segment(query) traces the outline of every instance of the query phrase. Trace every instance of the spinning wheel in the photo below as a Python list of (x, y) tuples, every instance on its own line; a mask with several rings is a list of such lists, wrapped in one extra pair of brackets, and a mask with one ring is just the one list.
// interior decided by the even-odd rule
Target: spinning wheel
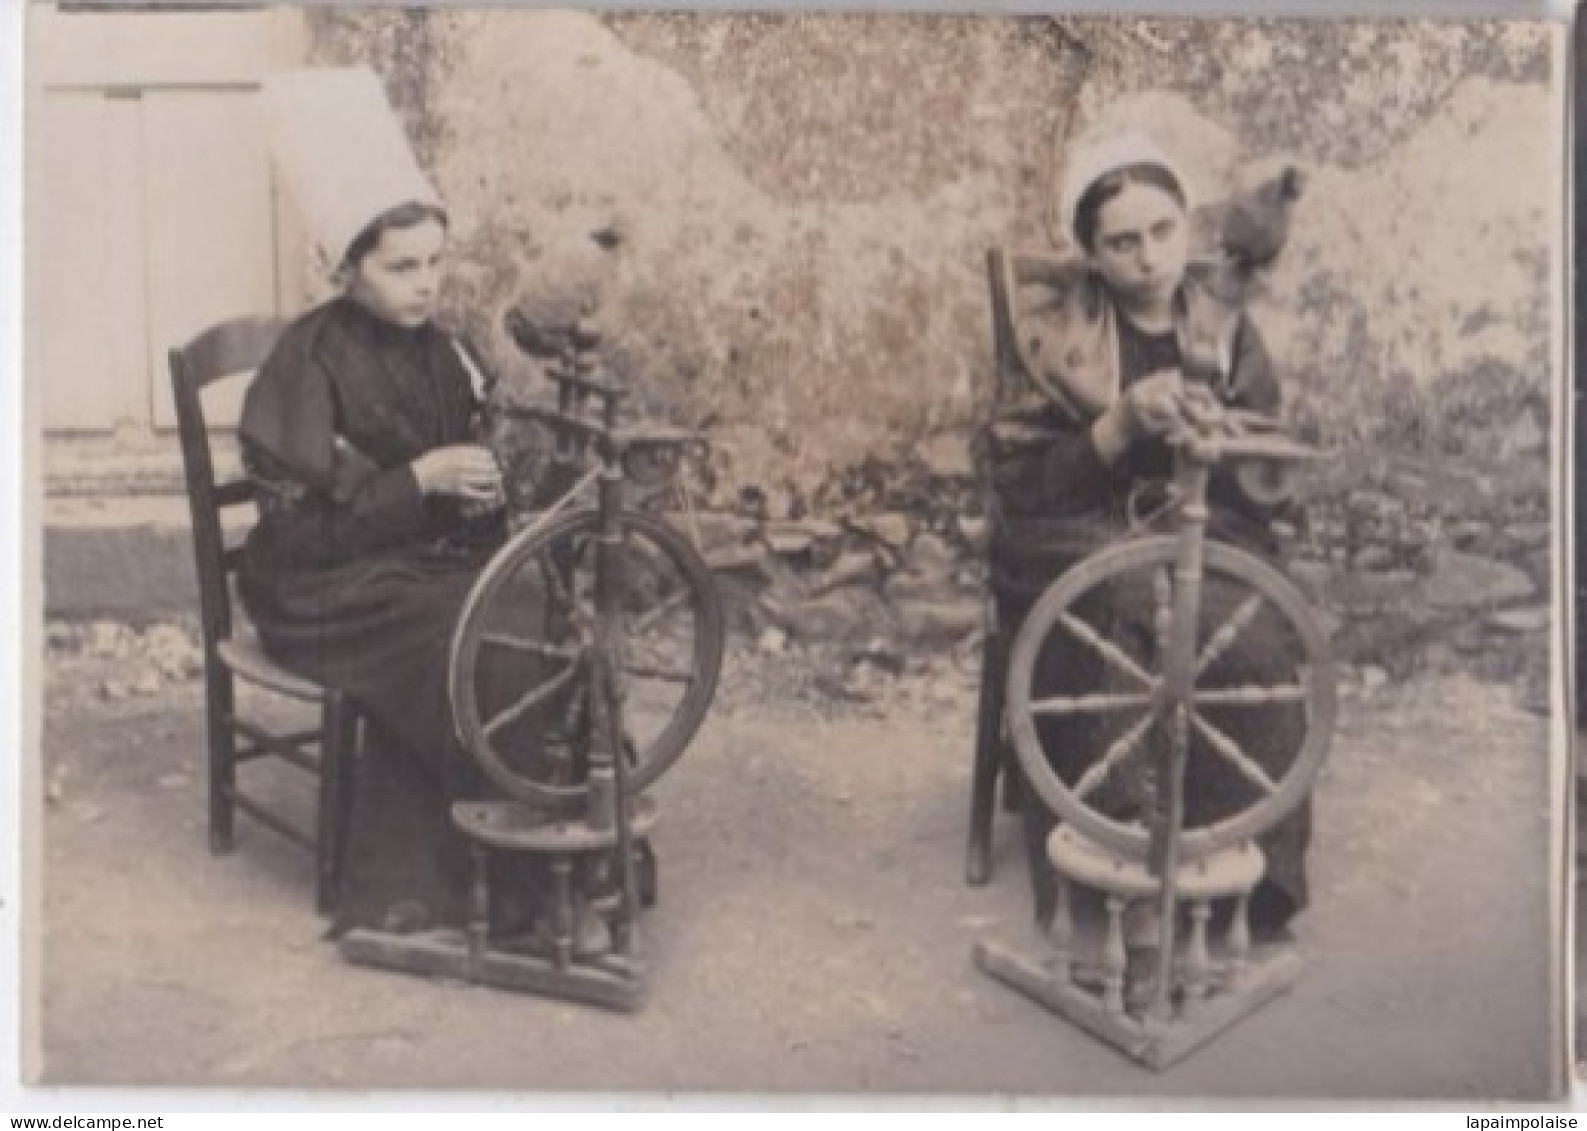
[[(600, 619), (597, 608), (599, 515), (579, 510), (519, 533), (498, 553), (480, 577), (462, 612), (451, 650), (450, 694), (460, 739), (492, 781), (512, 798), (555, 812), (581, 811), (588, 800), (587, 753), (595, 714), (590, 701)], [(619, 517), (609, 562), (614, 571), (609, 693), (613, 712), (621, 721), (628, 793), (637, 794), (649, 787), (678, 759), (702, 724), (713, 698), (723, 658), (724, 630), (720, 599), (707, 566), (688, 542), (661, 520), (643, 513), (625, 510)], [(520, 679), (510, 688), (488, 687), (481, 674), (492, 659), (517, 658)], [(529, 731), (535, 757), (519, 757), (511, 739)]]
[[(1316, 454), (1273, 434), (1273, 422), (1208, 405), (1190, 412), (1175, 436), (1175, 476), (1170, 498), (1175, 534), (1140, 536), (1097, 552), (1059, 577), (1030, 609), (1011, 650), (1005, 703), (1010, 736), (1026, 781), (1060, 822), (1045, 846), (1063, 896), (1071, 883), (1103, 893), (1106, 930), (1094, 961), (1074, 950), (1075, 921), (1064, 898), (1053, 925), (1054, 956), (1036, 964), (990, 943), (977, 944), (976, 963), (987, 972), (1156, 1069), (1165, 1067), (1290, 987), (1300, 974), (1300, 958), (1287, 946), (1253, 959), (1247, 911), (1266, 864), (1253, 840), (1306, 801), (1331, 740), (1336, 705), (1334, 677), (1326, 637), (1300, 592), (1281, 574), (1248, 552), (1206, 539), (1209, 468), (1224, 458), (1245, 459), (1269, 470)], [(1141, 901), (1156, 904), (1150, 972), (1132, 971), (1124, 921)], [(1217, 954), (1208, 933), (1215, 899), (1235, 903)], [(1187, 939), (1177, 936), (1182, 914), (1190, 921)], [(1263, 483), (1248, 467), (1242, 482)]]
[[(1179, 537), (1156, 535), (1108, 548), (1076, 565), (1049, 588), (1027, 616), (1012, 650), (1007, 696), (1008, 721), (1013, 744), (1026, 779), (1054, 814), (1092, 841), (1128, 859), (1146, 861), (1153, 836), (1145, 823), (1154, 797), (1132, 798), (1142, 810), (1133, 821), (1098, 804), (1100, 798), (1127, 792), (1132, 776), (1138, 793), (1152, 793), (1151, 764), (1156, 744), (1171, 741), (1180, 711), (1188, 731), (1185, 773), (1195, 779), (1200, 759), (1210, 759), (1248, 788), (1249, 799), (1199, 825), (1187, 818), (1178, 847), (1181, 860), (1193, 860), (1254, 838), (1281, 820), (1308, 796), (1326, 752), (1334, 724), (1335, 691), (1326, 639), (1302, 595), (1288, 580), (1257, 557), (1221, 543), (1206, 543), (1200, 588), (1226, 597), (1216, 604), (1197, 600), (1196, 649), (1187, 687), (1174, 688), (1168, 674), (1169, 638), (1175, 612), (1175, 570), (1182, 553)], [(1227, 721), (1276, 704), (1298, 704), (1305, 716), (1304, 733), (1295, 749), (1280, 752), (1282, 765), (1275, 770), (1245, 748), (1250, 726), (1231, 736)], [(1090, 653), (1107, 677), (1106, 686), (1090, 693), (1042, 695), (1038, 684), (1039, 661), (1056, 640)], [(1269, 649), (1289, 658), (1285, 673), (1274, 682), (1230, 684), (1218, 678), (1220, 663), (1246, 632), (1261, 630)], [(1106, 735), (1106, 746), (1065, 759), (1080, 768), (1069, 781), (1056, 770), (1039, 725), (1046, 719), (1091, 720), (1093, 734)], [(1120, 606), (1143, 597), (1149, 602), (1135, 612), (1156, 630), (1148, 639), (1108, 638)]]
[[(626, 1010), (638, 1007), (645, 986), (635, 933), (639, 905), (654, 899), (654, 859), (647, 839), (656, 821), (656, 805), (644, 792), (680, 757), (704, 720), (716, 689), (724, 651), (724, 619), (714, 579), (695, 548), (660, 519), (626, 505), (623, 486), (632, 478), (650, 484), (669, 473), (692, 438), (674, 429), (619, 424), (624, 387), (600, 370), (597, 333), (583, 324), (546, 333), (517, 318), (508, 324), (522, 348), (548, 362), (546, 375), (558, 385), (558, 407), (506, 410), (549, 426), (558, 434), (554, 482), (574, 485), (494, 554), (465, 601), (450, 645), (448, 690), (457, 731), (465, 751), (506, 797), (454, 802), (451, 817), (473, 853), (468, 922), (464, 937), (414, 938), (354, 930), (341, 940), (350, 961), (462, 979)], [(527, 941), (502, 943), (494, 927), (491, 854), (506, 855), (540, 876)]]

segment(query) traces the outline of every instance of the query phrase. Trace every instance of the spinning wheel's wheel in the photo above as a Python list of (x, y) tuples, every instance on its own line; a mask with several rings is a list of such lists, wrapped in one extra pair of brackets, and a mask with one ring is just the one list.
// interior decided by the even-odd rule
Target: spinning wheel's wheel
[[(1049, 587), (1027, 615), (1011, 654), (1006, 706), (1013, 745), (1027, 780), (1054, 814), (1097, 843), (1131, 859), (1146, 860), (1151, 835), (1127, 802), (1131, 792), (1150, 792), (1153, 743), (1168, 741), (1174, 705), (1163, 671), (1181, 543), (1174, 536), (1153, 536), (1107, 548), (1073, 567)], [(1187, 784), (1201, 773), (1240, 783), (1233, 801), (1214, 813), (1186, 811), (1179, 854), (1187, 861), (1254, 837), (1279, 821), (1306, 798), (1332, 740), (1336, 687), (1326, 638), (1301, 593), (1277, 571), (1246, 552), (1212, 541), (1205, 543), (1192, 684), (1184, 701), (1189, 738)], [(1242, 640), (1260, 632), (1266, 655), (1280, 658), (1256, 671), (1235, 662)], [(1099, 674), (1098, 686), (1054, 689), (1050, 672), (1065, 665)], [(1288, 720), (1286, 749), (1254, 751), (1274, 713)], [(1054, 750), (1052, 731), (1089, 734), (1095, 748)], [(1186, 784), (1187, 803), (1196, 787)]]
[[(581, 810), (586, 797), (585, 764), (594, 716), (590, 699), (597, 654), (596, 582), (600, 520), (593, 510), (563, 515), (541, 529), (528, 528), (506, 544), (482, 573), (463, 608), (451, 646), (449, 691), (459, 737), (489, 778), (512, 798), (561, 813)], [(610, 665), (611, 704), (621, 724), (628, 792), (635, 795), (649, 786), (677, 760), (703, 721), (716, 688), (723, 655), (724, 631), (720, 600), (708, 567), (689, 543), (658, 518), (624, 510), (611, 551), (617, 577), (604, 579), (614, 600)]]

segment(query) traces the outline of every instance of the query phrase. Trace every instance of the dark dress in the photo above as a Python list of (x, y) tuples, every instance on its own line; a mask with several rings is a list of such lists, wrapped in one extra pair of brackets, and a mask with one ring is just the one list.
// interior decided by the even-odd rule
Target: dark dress
[[(990, 561), (1000, 623), (1017, 628), (1045, 587), (1083, 557), (1131, 534), (1129, 515), (1172, 477), (1172, 452), (1160, 439), (1138, 441), (1111, 467), (1102, 462), (1084, 425), (1063, 408), (1030, 409), (1027, 404), (1018, 423), (1045, 436), (1040, 443), (990, 447), (994, 507)], [(1182, 369), (1189, 381), (1203, 380), (1229, 406), (1272, 413), (1279, 407), (1280, 391), (1257, 331), (1242, 315), (1234, 331), (1231, 380), (1212, 380), (1183, 365), (1176, 332), (1145, 334), (1122, 316), (1117, 318), (1120, 388), (1166, 368)], [(1252, 921), (1260, 928), (1279, 928), (1308, 901), (1303, 857), (1310, 839), (1310, 801), (1258, 839), (1268, 861), (1267, 875), (1252, 900)], [(1298, 660), (1294, 642), (1269, 613), (1263, 613), (1201, 678), (1206, 686), (1290, 683)], [(1203, 709), (1203, 714), (1274, 775), (1283, 773), (1305, 733), (1302, 708), (1283, 704), (1257, 708)], [(1185, 780), (1186, 825), (1204, 825), (1251, 804), (1257, 797), (1251, 784), (1194, 740)], [(1156, 648), (1152, 593), (1122, 587), (1096, 592), (1075, 611), (1141, 660), (1150, 661)], [(1061, 779), (1071, 784), (1123, 730), (1129, 720), (1085, 716), (1066, 719), (1044, 717), (1037, 725), (1043, 748)], [(1208, 535), (1270, 559), (1275, 549), (1268, 527), (1271, 512), (1247, 500), (1224, 469), (1215, 469), (1209, 487)], [(1077, 694), (1104, 688), (1111, 673), (1093, 651), (1056, 632), (1037, 659), (1033, 695)], [(1021, 789), (1038, 919), (1046, 922), (1053, 910), (1053, 878), (1044, 847), (1055, 820), (1029, 787)], [(1224, 621), (1246, 593), (1208, 578), (1203, 588), (1203, 623)], [(1139, 798), (1112, 776), (1093, 800), (1117, 820), (1138, 816)]]
[(411, 469), (412, 461), (433, 448), (471, 442), (479, 433), (480, 397), (451, 337), (432, 325), (410, 330), (385, 322), (344, 297), (308, 312), (289, 327), (250, 388), (239, 430), (244, 460), (262, 489), (261, 518), (248, 540), (239, 580), (240, 594), (268, 653), (284, 667), (344, 691), (366, 718), (366, 743), (355, 774), (353, 809), (336, 930), (384, 923), (390, 908), (417, 903), (432, 921), (459, 922), (464, 884), (462, 845), (449, 820), (449, 799), (479, 792), (479, 782), (457, 745), (446, 690), (447, 654), (459, 611), (479, 571), (505, 533), (501, 513), (470, 521), (452, 500), (423, 495)]

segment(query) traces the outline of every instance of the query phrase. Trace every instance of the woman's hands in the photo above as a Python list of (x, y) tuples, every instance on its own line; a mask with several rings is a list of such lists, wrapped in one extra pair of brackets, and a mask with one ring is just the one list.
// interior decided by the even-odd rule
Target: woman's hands
[(483, 513), (505, 504), (505, 494), (501, 470), (492, 452), (481, 445), (461, 444), (431, 450), (412, 462), (412, 471), (421, 489), (427, 495), (438, 495), (457, 498), (470, 513)]
[(1150, 375), (1130, 385), (1118, 399), (1092, 426), (1093, 443), (1105, 462), (1112, 464), (1137, 440), (1150, 436), (1160, 436), (1175, 430), (1183, 423), (1187, 392), (1181, 373), (1176, 369), (1165, 369)]
[(1179, 370), (1162, 370), (1134, 383), (1125, 393), (1122, 399), (1130, 416), (1133, 438), (1162, 435), (1174, 430), (1183, 423), (1187, 397), (1187, 391)]

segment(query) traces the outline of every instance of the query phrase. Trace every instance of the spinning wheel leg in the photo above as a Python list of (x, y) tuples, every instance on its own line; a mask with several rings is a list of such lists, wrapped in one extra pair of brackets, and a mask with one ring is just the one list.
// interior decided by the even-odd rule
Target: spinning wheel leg
[(572, 961), (574, 924), (571, 889), (572, 862), (566, 856), (558, 856), (552, 860), (550, 867), (552, 880), (552, 921), (554, 961), (558, 970), (566, 970)]
[(488, 853), (483, 845), (474, 842), (471, 846), (472, 873), (469, 900), (468, 923), (468, 964), (471, 976), (478, 976), (487, 944), (489, 925)]
[(1102, 1005), (1104, 1014), (1115, 1017), (1124, 1015), (1125, 1000), (1124, 993), (1127, 964), (1127, 952), (1124, 939), (1123, 920), (1126, 902), (1122, 897), (1111, 895), (1106, 899), (1106, 935), (1103, 945), (1101, 959), (1103, 988)]
[(1251, 941), (1249, 921), (1249, 897), (1243, 894), (1237, 900), (1228, 929), (1227, 944), (1229, 953), (1228, 984), (1232, 987), (1238, 986), (1244, 979), (1249, 960)]
[(1190, 1016), (1210, 992), (1210, 962), (1207, 929), (1211, 911), (1209, 901), (1200, 898), (1189, 905), (1190, 931), (1184, 963), (1185, 1013)]
[(1052, 922), (1048, 932), (1048, 937), (1060, 962), (1067, 963), (1075, 935), (1074, 909), (1072, 903), (1072, 895), (1068, 882), (1059, 877), (1054, 885), (1054, 908)]

